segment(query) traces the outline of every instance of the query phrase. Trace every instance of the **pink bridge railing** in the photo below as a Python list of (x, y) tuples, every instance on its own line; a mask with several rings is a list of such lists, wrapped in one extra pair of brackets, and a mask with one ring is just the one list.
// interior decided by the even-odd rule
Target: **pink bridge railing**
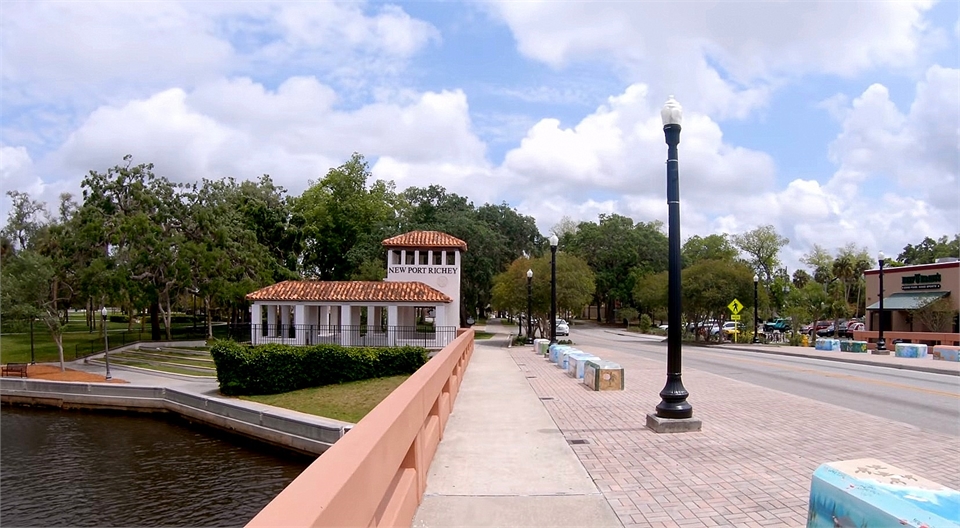
[(351, 526), (355, 527), (410, 526), (426, 488), (426, 477), (460, 386), (461, 380), (474, 348), (474, 330), (462, 330), (461, 334), (396, 389), (328, 450), (319, 457), (247, 524), (250, 528), (283, 526), (314, 527)]

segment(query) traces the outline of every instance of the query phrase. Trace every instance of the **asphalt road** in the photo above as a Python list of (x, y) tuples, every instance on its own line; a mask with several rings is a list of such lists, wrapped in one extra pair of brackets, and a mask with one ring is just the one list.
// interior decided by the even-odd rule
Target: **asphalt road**
[[(683, 350), (683, 368), (699, 370), (809, 398), (915, 426), (921, 429), (960, 437), (960, 377), (956, 376), (807, 358), (725, 349), (685, 346)], [(645, 358), (666, 361), (666, 342), (642, 336), (625, 336), (602, 329), (581, 327), (572, 330), (572, 339), (580, 344), (604, 347), (635, 354)]]

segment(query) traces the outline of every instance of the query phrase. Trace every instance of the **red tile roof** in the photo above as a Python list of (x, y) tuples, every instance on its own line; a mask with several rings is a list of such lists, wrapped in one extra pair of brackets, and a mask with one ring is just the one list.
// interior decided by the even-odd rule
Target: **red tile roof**
[(384, 240), (382, 246), (391, 247), (414, 248), (459, 248), (462, 252), (467, 252), (467, 245), (464, 241), (445, 233), (437, 231), (412, 231)]
[(439, 302), (450, 303), (452, 299), (438, 290), (419, 282), (353, 281), (284, 281), (247, 294), (246, 299), (253, 301), (322, 301), (345, 302)]

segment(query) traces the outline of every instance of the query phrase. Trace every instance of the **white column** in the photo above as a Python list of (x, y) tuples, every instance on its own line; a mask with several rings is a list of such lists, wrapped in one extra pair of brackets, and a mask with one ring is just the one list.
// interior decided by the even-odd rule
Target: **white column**
[(331, 325), (330, 318), (330, 306), (321, 306), (319, 309), (319, 320), (318, 324), (322, 327), (322, 331), (328, 331), (330, 328), (325, 328)]
[(251, 307), (250, 314), (251, 312), (251, 343), (255, 345), (258, 344), (260, 336), (262, 335), (263, 327), (261, 306), (260, 304), (254, 303)]
[(391, 346), (396, 346), (396, 328), (398, 325), (398, 309), (396, 305), (391, 305), (387, 307), (387, 310), (388, 345)]
[(270, 337), (275, 337), (277, 333), (277, 306), (272, 304), (267, 306), (267, 331), (266, 335)]
[(338, 309), (340, 313), (340, 323), (343, 327), (340, 334), (342, 344), (349, 347), (353, 342), (352, 336), (354, 331), (352, 327), (353, 324), (352, 319), (352, 311), (350, 306), (340, 306)]
[(281, 305), (279, 312), (279, 318), (278, 322), (280, 326), (278, 327), (281, 332), (280, 337), (285, 340), (289, 334), (289, 330), (288, 326), (290, 323), (290, 305)]
[(301, 345), (306, 344), (305, 311), (305, 305), (298, 304), (294, 306), (295, 343)]

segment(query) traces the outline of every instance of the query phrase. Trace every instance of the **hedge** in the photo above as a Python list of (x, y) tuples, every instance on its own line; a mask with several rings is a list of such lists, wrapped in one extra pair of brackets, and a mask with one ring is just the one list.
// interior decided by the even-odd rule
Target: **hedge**
[(271, 344), (252, 346), (229, 341), (217, 341), (212, 345), (211, 354), (216, 365), (220, 391), (225, 395), (251, 395), (280, 393), (311, 387), (382, 377), (411, 374), (427, 361), (427, 350), (421, 347), (408, 346), (387, 348), (353, 347), (325, 344), (306, 346)]

